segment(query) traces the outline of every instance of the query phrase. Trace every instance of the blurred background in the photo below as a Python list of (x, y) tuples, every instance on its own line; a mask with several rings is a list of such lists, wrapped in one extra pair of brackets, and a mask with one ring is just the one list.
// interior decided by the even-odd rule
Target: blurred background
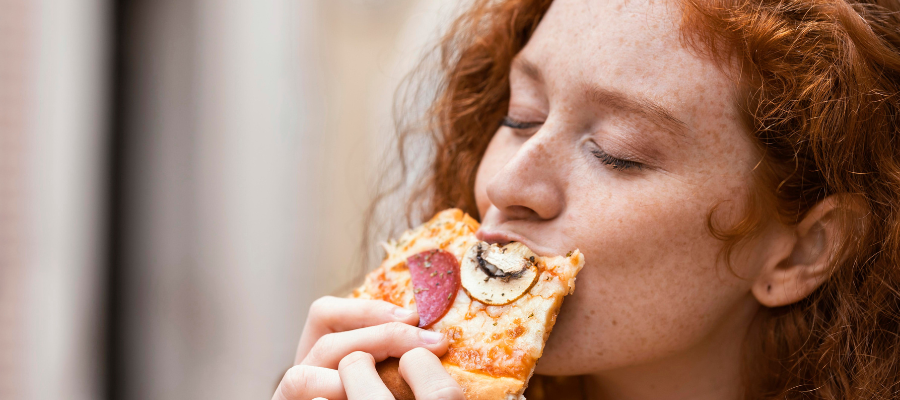
[(443, 0), (0, 0), (0, 399), (268, 399), (291, 361), (310, 302), (337, 290), (360, 273), (363, 213), (376, 189), (377, 175), (389, 158), (393, 91), (453, 15), (460, 2)]

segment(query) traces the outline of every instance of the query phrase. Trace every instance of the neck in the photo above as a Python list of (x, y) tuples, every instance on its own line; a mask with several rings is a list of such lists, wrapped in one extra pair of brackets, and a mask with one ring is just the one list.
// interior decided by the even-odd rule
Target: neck
[(684, 351), (645, 363), (602, 372), (588, 376), (585, 382), (588, 398), (608, 400), (737, 400), (742, 398), (743, 389), (742, 374), (743, 350), (751, 322), (759, 307), (755, 301), (739, 302), (730, 319), (699, 343)]

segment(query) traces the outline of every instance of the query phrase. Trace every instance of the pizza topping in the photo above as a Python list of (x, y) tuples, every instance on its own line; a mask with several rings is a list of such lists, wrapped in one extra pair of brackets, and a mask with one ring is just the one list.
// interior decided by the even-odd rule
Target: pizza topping
[[(455, 255), (442, 250), (430, 250), (419, 253), (408, 258), (407, 262), (412, 282), (414, 296), (420, 318), (418, 327), (427, 328), (442, 318), (453, 303), (460, 286), (459, 275), (450, 273), (449, 272), (460, 267)], [(439, 271), (448, 271), (447, 274), (434, 273), (435, 268)]]
[(521, 243), (515, 242), (502, 246), (479, 242), (469, 248), (464, 257), (461, 268), (461, 283), (470, 296), (488, 305), (503, 305), (513, 302), (527, 292), (538, 279), (538, 271), (533, 252)]

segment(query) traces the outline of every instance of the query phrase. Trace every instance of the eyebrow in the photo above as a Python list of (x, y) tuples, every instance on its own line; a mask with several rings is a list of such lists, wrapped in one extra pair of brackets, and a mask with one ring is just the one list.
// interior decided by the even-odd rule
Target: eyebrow
[(664, 129), (680, 137), (686, 137), (685, 133), (688, 129), (687, 124), (673, 115), (671, 112), (661, 105), (646, 98), (636, 98), (629, 97), (620, 92), (598, 87), (588, 83), (581, 83), (582, 88), (587, 94), (589, 99), (595, 103), (615, 108), (630, 113), (636, 114), (646, 119)]
[[(675, 135), (683, 138), (687, 138), (688, 125), (660, 104), (643, 97), (631, 97), (620, 92), (600, 87), (587, 82), (583, 82), (579, 85), (586, 94), (591, 102), (638, 115)], [(533, 62), (518, 56), (513, 62), (512, 68), (518, 69), (534, 81), (543, 83), (544, 79), (540, 69)]]
[(528, 60), (524, 58), (520, 57), (516, 57), (513, 61), (512, 66), (513, 69), (518, 69), (524, 73), (530, 78), (535, 81), (543, 83), (544, 81), (542, 74), (540, 70), (535, 64)]

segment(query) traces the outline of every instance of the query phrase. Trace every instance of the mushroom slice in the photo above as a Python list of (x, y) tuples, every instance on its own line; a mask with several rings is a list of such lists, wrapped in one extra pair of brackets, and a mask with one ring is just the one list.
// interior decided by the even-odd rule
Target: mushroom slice
[(513, 242), (501, 247), (496, 244), (489, 244), (485, 242), (478, 242), (467, 250), (462, 262), (460, 275), (461, 283), (470, 297), (489, 305), (503, 305), (511, 303), (523, 295), (534, 285), (538, 278), (538, 269), (535, 261), (535, 254), (521, 243)]

